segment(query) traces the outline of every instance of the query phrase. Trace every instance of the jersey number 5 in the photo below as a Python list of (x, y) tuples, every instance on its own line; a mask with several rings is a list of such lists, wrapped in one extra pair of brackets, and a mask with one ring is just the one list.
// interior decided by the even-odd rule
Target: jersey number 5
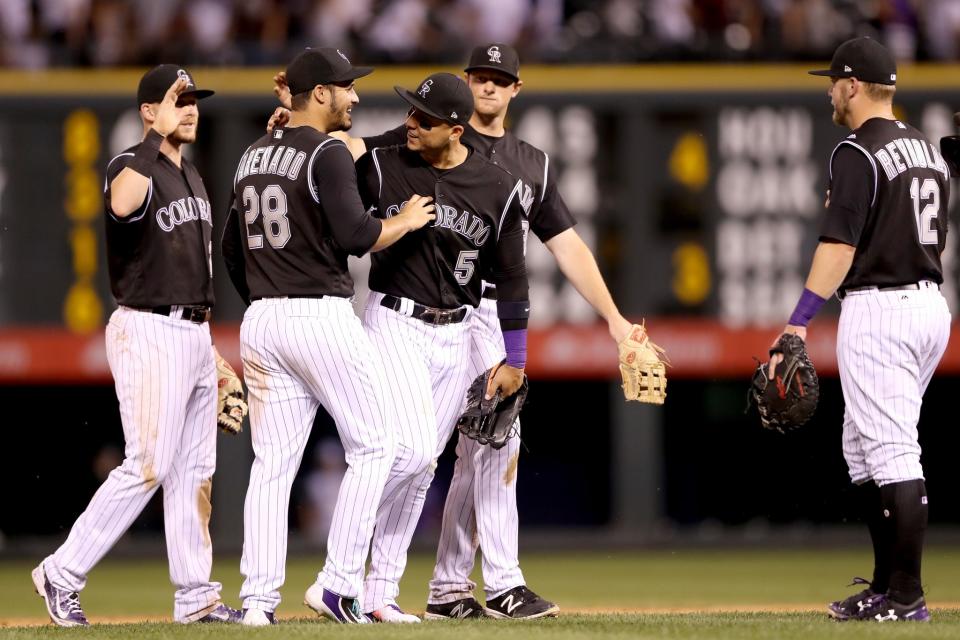
[[(939, 184), (933, 179), (924, 179), (922, 183), (915, 176), (911, 183), (910, 190), (917, 227), (919, 244), (938, 244), (938, 230), (932, 226), (932, 221), (939, 216), (940, 198)], [(921, 201), (930, 201), (921, 210)]]
[(287, 244), (291, 236), (289, 219), (287, 217), (288, 208), (286, 195), (279, 185), (268, 185), (259, 196), (252, 185), (247, 185), (242, 192), (242, 198), (245, 209), (244, 215), (247, 228), (248, 246), (251, 250), (263, 248), (264, 235), (251, 233), (250, 225), (254, 224), (262, 212), (263, 218), (262, 224), (268, 243), (275, 249), (281, 249)]

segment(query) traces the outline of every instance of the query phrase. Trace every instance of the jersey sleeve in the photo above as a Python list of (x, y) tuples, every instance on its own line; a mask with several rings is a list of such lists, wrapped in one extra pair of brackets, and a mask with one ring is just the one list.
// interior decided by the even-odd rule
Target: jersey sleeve
[(375, 136), (363, 137), (362, 139), (365, 144), (368, 151), (378, 147), (386, 147), (404, 144), (406, 143), (406, 126), (402, 124), (395, 128)]
[(221, 247), (224, 260), (230, 279), (241, 298), (249, 304), (250, 292), (246, 277), (245, 258), (243, 251), (243, 237), (239, 212), (232, 202), (227, 216), (221, 241)]
[(147, 193), (141, 206), (127, 217), (116, 216), (113, 212), (111, 206), (111, 186), (113, 181), (133, 159), (136, 148), (116, 156), (107, 164), (104, 188), (104, 210), (115, 222), (129, 223), (141, 220), (145, 214), (153, 192), (153, 181), (151, 177)]
[(326, 215), (334, 238), (341, 247), (349, 253), (356, 256), (365, 255), (379, 238), (383, 223), (366, 212), (358, 190), (357, 173), (351, 156), (345, 144), (339, 141), (326, 143), (319, 151), (312, 167), (317, 199)]
[(363, 206), (375, 216), (379, 217), (377, 209), (379, 203), (382, 181), (382, 176), (379, 163), (376, 156), (378, 152), (370, 150), (358, 159), (356, 163), (356, 172), (359, 192)]
[(529, 312), (529, 286), (525, 263), (525, 227), (527, 223), (524, 210), (516, 191), (505, 211), (499, 227), (495, 258), (491, 275), (493, 282), (497, 285), (498, 315), (502, 331), (526, 329)]
[(544, 186), (540, 201), (534, 204), (530, 217), (530, 226), (535, 235), (544, 243), (560, 233), (575, 226), (576, 220), (570, 212), (560, 193), (553, 173), (550, 169), (549, 157), (545, 153), (544, 178)]
[(831, 159), (829, 197), (826, 215), (821, 226), (820, 239), (840, 242), (854, 246), (858, 244), (874, 199), (877, 186), (876, 168), (862, 149), (849, 143), (844, 142), (837, 147)]

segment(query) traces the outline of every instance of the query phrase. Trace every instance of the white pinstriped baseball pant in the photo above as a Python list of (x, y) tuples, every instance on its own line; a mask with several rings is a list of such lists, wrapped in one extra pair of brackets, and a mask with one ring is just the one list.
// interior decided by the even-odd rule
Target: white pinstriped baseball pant
[(438, 456), (449, 437), (464, 406), (469, 377), (470, 335), (467, 321), (439, 326), (430, 325), (381, 306), (382, 293), (370, 292), (364, 317), (364, 326), (375, 348), (382, 354), (385, 372), (389, 381), (386, 395), (391, 409), (397, 417), (397, 457), (385, 487), (371, 547), (371, 562), (364, 588), (363, 611), (370, 612), (395, 603), (399, 592), (399, 583), (406, 565), (408, 549), (421, 514), (426, 494), (433, 477)]
[(244, 510), (244, 543), (240, 569), (245, 578), (240, 595), (244, 607), (272, 611), (280, 604), (279, 588), (284, 583), (290, 493), (318, 407), (322, 404), (334, 419), (345, 451), (348, 468), (342, 480), (328, 538), (326, 562), (316, 582), (337, 595), (354, 598), (360, 596), (365, 560), (382, 491), (395, 454), (394, 422), (382, 401), (385, 394), (379, 355), (372, 347), (348, 299), (328, 296), (321, 299), (299, 298), (258, 300), (247, 309), (241, 328), (241, 352), (248, 389), (253, 447), (255, 454)]
[(856, 485), (871, 480), (881, 485), (923, 478), (917, 428), (923, 395), (946, 348), (949, 337), (951, 317), (945, 299), (931, 282), (918, 290), (868, 291), (852, 292), (843, 299), (837, 337), (837, 354), (845, 405), (843, 432), (843, 450), (851, 479)]
[[(446, 500), (434, 574), (430, 583), (429, 604), (440, 604), (470, 597), (476, 585), (469, 577), (473, 570), (478, 544), (481, 551), (485, 594), (489, 600), (525, 582), (519, 563), (518, 536), (519, 521), (517, 507), (516, 478), (520, 448), (519, 419), (515, 426), (518, 434), (499, 450), (459, 435), (456, 449), (457, 459)], [(496, 300), (483, 299), (477, 311), (470, 319), (471, 350), (469, 380), (473, 379), (505, 358), (505, 349), (497, 315)]]
[(49, 581), (60, 589), (79, 591), (85, 586), (86, 576), (136, 519), (158, 488), (163, 487), (164, 522), (171, 580), (175, 587), (174, 619), (184, 623), (203, 617), (220, 602), (221, 584), (211, 581), (212, 549), (209, 530), (211, 480), (215, 469), (217, 381), (209, 325), (120, 307), (112, 315), (106, 329), (106, 348), (109, 365), (114, 378), (125, 439), (125, 460), (113, 470), (75, 523), (65, 543), (43, 562)]

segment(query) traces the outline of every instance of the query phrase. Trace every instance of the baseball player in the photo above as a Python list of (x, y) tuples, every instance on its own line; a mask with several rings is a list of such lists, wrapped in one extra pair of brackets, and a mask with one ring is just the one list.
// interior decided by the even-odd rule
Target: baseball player
[(404, 491), (394, 491), (388, 479), (384, 503), (379, 512), (372, 547), (372, 560), (365, 584), (364, 608), (374, 619), (386, 622), (418, 622), (418, 618), (404, 613), (395, 605), (407, 552), (439, 456), (462, 408), (465, 391), (472, 377), (470, 365), (471, 333), (468, 319), (482, 299), (482, 275), (487, 274), (498, 286), (497, 317), (505, 346), (504, 365), (496, 368), (486, 391), (491, 397), (498, 387), (506, 397), (517, 391), (522, 381), (526, 355), (526, 326), (529, 308), (524, 252), (527, 225), (522, 182), (459, 142), (474, 108), (472, 94), (464, 82), (452, 74), (438, 73), (426, 78), (415, 91), (396, 90), (411, 107), (405, 124), (407, 145), (373, 149), (357, 163), (362, 196), (380, 217), (393, 217), (408, 193), (433, 193), (437, 207), (437, 222), (373, 256), (370, 278), (370, 295), (363, 322), (376, 348), (384, 354), (386, 373), (391, 380), (390, 401), (400, 419), (399, 448), (421, 472), (420, 481)]
[[(244, 511), (243, 583), (243, 625), (259, 626), (272, 623), (284, 580), (290, 491), (317, 411), (321, 403), (335, 420), (348, 462), (331, 523), (325, 566), (305, 595), (305, 605), (340, 623), (367, 623), (359, 603), (366, 557), (383, 488), (395, 456), (393, 414), (382, 404), (388, 390), (377, 351), (373, 349), (352, 307), (353, 283), (347, 269), (347, 256), (379, 251), (434, 219), (432, 199), (406, 192), (395, 216), (382, 220), (369, 216), (361, 202), (353, 160), (345, 144), (326, 135), (330, 131), (350, 128), (352, 107), (359, 101), (353, 83), (373, 69), (353, 66), (337, 49), (304, 50), (286, 69), (294, 106), (288, 125), (260, 138), (243, 153), (235, 177), (235, 202), (224, 236), (224, 254), (230, 275), (242, 297), (251, 302), (241, 325), (241, 354), (250, 395), (252, 436), (255, 455)], [(410, 481), (413, 475), (401, 469), (395, 477)]]
[(846, 41), (836, 50), (829, 69), (810, 73), (829, 77), (834, 122), (853, 131), (835, 147), (830, 159), (826, 212), (806, 286), (784, 331), (806, 338), (808, 322), (835, 291), (842, 301), (837, 340), (837, 355), (845, 406), (842, 442), (849, 473), (865, 513), (873, 544), (875, 564), (872, 580), (855, 579), (867, 587), (858, 594), (829, 605), (829, 613), (836, 619), (929, 621), (921, 584), (921, 555), (928, 510), (917, 428), (923, 394), (947, 346), (951, 317), (938, 285), (944, 281), (940, 257), (946, 242), (949, 171), (937, 148), (914, 128), (896, 119), (892, 110), (897, 74), (893, 57), (882, 44), (867, 37)]
[(204, 185), (194, 166), (181, 154), (184, 145), (195, 141), (199, 115), (197, 101), (214, 93), (196, 87), (192, 75), (175, 65), (163, 64), (145, 73), (138, 86), (137, 101), (144, 128), (144, 140), (109, 161), (105, 187), (106, 238), (111, 288), (119, 306), (106, 327), (106, 351), (117, 392), (125, 441), (125, 460), (113, 470), (74, 525), (64, 544), (32, 571), (32, 578), (53, 622), (60, 626), (84, 626), (88, 624), (78, 598), (89, 572), (126, 531), (159, 487), (163, 487), (165, 530), (172, 584), (176, 585), (174, 619), (180, 622), (237, 622), (239, 613), (220, 602), (221, 585), (210, 580), (212, 552), (209, 530), (211, 478), (214, 472), (218, 376), (208, 323), (213, 299), (211, 259), (211, 208)]
[[(505, 448), (497, 450), (460, 436), (456, 450), (458, 456), (445, 506), (440, 542), (425, 618), (436, 619), (490, 616), (504, 618), (523, 619), (557, 615), (559, 608), (527, 588), (519, 565), (516, 475), (507, 471), (516, 468), (520, 446), (520, 438), (511, 438)], [(519, 77), (519, 56), (509, 44), (493, 43), (474, 47), (465, 70), (467, 83), (473, 94), (475, 109), (461, 141), (522, 180), (524, 201), (530, 203), (529, 227), (554, 255), (564, 274), (607, 322), (611, 337), (618, 343), (628, 336), (632, 325), (622, 316), (608, 291), (592, 253), (574, 229), (575, 221), (558, 191), (548, 155), (505, 130), (504, 125), (510, 101), (518, 95), (523, 84)], [(470, 380), (503, 358), (504, 347), (496, 321), (497, 288), (487, 281), (478, 310), (468, 320), (471, 332)], [(346, 140), (356, 158), (369, 149), (403, 143), (406, 127), (398, 127), (379, 136)], [(486, 610), (471, 595), (476, 585), (470, 578), (478, 545), (482, 549)], [(281, 101), (287, 100), (283, 76), (276, 77), (276, 92)], [(286, 114), (278, 110), (275, 116), (280, 121)], [(502, 479), (512, 476), (514, 480), (506, 483)]]

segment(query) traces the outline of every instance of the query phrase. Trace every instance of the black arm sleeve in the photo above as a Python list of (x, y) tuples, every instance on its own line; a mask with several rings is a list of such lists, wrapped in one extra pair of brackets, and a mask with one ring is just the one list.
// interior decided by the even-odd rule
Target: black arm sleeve
[(367, 151), (371, 150), (378, 147), (385, 147), (406, 144), (406, 127), (404, 123), (397, 127), (375, 136), (363, 137), (362, 139), (365, 144)]
[(373, 157), (373, 151), (368, 151), (356, 161), (356, 172), (358, 183), (358, 188), (363, 206), (369, 210), (373, 207), (371, 212), (374, 216), (381, 217), (378, 213), (377, 207), (379, 203), (380, 189), (380, 174)]
[(575, 226), (576, 221), (559, 192), (556, 181), (548, 165), (547, 178), (542, 201), (534, 204), (530, 218), (531, 229), (541, 242), (546, 242), (560, 233)]
[(524, 247), (525, 237), (523, 226), (525, 221), (523, 208), (516, 197), (511, 204), (501, 229), (496, 248), (496, 257), (492, 273), (493, 282), (497, 285), (498, 315), (502, 331), (526, 329), (529, 312), (529, 287), (525, 263)]
[(341, 247), (352, 255), (361, 256), (368, 252), (378, 239), (382, 229), (382, 222), (366, 213), (358, 191), (357, 175), (352, 158), (345, 144), (339, 141), (326, 144), (314, 161), (314, 178), (320, 203), (330, 225), (334, 238)]
[(833, 155), (829, 199), (826, 215), (821, 226), (820, 233), (821, 240), (833, 240), (853, 246), (858, 244), (870, 210), (876, 186), (876, 178), (873, 167), (866, 156), (859, 150), (847, 144), (842, 144)]
[(152, 195), (153, 187), (152, 181), (140, 207), (129, 215), (125, 217), (115, 216), (111, 208), (111, 186), (114, 179), (120, 174), (122, 170), (128, 166), (133, 159), (134, 154), (130, 151), (117, 156), (111, 160), (107, 167), (104, 192), (105, 196), (104, 200), (106, 213), (112, 217), (115, 221), (125, 223), (135, 222), (142, 219)]
[(222, 253), (230, 279), (241, 298), (248, 304), (250, 303), (250, 293), (245, 270), (245, 259), (243, 251), (243, 241), (238, 210), (231, 205), (226, 221), (221, 242)]

